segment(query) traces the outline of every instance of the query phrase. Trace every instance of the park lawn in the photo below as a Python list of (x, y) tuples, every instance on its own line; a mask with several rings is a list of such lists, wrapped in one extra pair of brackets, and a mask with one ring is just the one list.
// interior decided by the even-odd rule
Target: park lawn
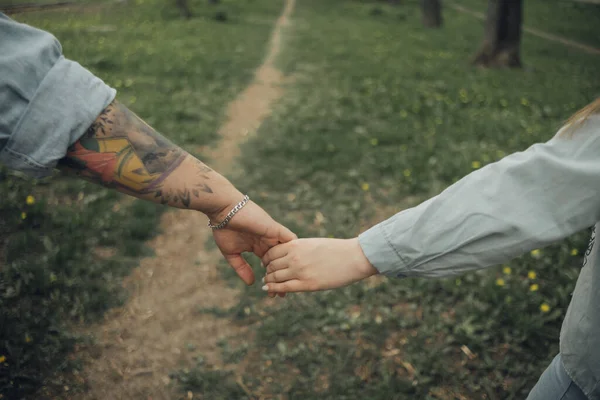
[[(600, 48), (600, 35), (598, 31), (600, 24), (600, 4), (596, 2), (583, 0), (523, 0), (523, 23), (528, 27), (541, 30), (548, 33), (561, 36), (588, 45)], [(487, 8), (487, 2), (478, 0), (457, 0), (452, 2), (485, 14)], [(444, 10), (446, 18), (453, 18), (456, 12), (449, 7)]]
[[(421, 27), (418, 2), (408, 0), (395, 7), (379, 2), (336, 0), (304, 0), (297, 3), (280, 65), (294, 81), (256, 136), (243, 150), (242, 174), (235, 179), (239, 187), (301, 236), (353, 237), (370, 225), (437, 193), (471, 171), (552, 136), (564, 120), (595, 97), (600, 90), (599, 58), (525, 34), (522, 41), (523, 70), (482, 70), (468, 65), (484, 33), (480, 22), (468, 15), (448, 10), (444, 28), (430, 31)], [(569, 302), (589, 236), (585, 231), (553, 246), (531, 252), (503, 266), (442, 280), (389, 280), (377, 278), (336, 291), (288, 296), (265, 309), (259, 284), (245, 290), (238, 306), (230, 310), (203, 310), (251, 327), (243, 339), (222, 340), (225, 368), (218, 369), (199, 360), (198, 367), (178, 373), (182, 388), (212, 398), (354, 399), (523, 399), (557, 351), (560, 325)], [(584, 14), (568, 24), (583, 25), (588, 22)], [(242, 286), (229, 271), (230, 284)], [(235, 374), (222, 371), (240, 365)]]
[[(78, 340), (71, 332), (72, 323), (86, 323), (101, 315), (108, 308), (122, 303), (126, 296), (121, 280), (137, 263), (140, 256), (150, 255), (144, 242), (157, 233), (157, 223), (163, 207), (140, 201), (129, 201), (123, 196), (82, 181), (58, 176), (37, 182), (19, 178), (5, 170), (0, 170), (0, 352), (0, 398), (11, 399), (33, 394), (41, 385), (47, 388), (69, 386), (72, 393), (77, 382), (48, 380), (56, 372), (77, 368), (77, 361), (69, 361), (67, 355)], [(118, 90), (118, 99), (175, 142), (206, 159), (210, 156), (200, 149), (217, 138), (217, 130), (224, 117), (225, 106), (252, 78), (253, 71), (262, 60), (273, 24), (281, 9), (281, 3), (268, 0), (255, 0), (251, 3), (224, 1), (214, 8), (199, 0), (190, 2), (196, 17), (185, 21), (180, 19), (177, 9), (170, 2), (159, 0), (137, 0), (122, 4), (111, 2), (96, 3), (86, 8), (73, 8), (13, 15), (14, 19), (52, 32), (61, 42), (66, 56), (79, 62)], [(228, 21), (220, 22), (213, 18), (218, 11), (227, 13)]]

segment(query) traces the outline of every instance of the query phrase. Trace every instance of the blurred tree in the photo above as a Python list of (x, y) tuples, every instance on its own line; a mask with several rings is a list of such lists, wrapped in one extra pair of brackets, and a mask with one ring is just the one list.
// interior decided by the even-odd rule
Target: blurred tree
[(429, 27), (436, 28), (441, 26), (442, 22), (441, 5), (440, 0), (421, 0), (422, 14), (422, 18), (424, 26)]
[(516, 68), (521, 67), (520, 54), (521, 24), (522, 26), (522, 0), (488, 0), (488, 7), (484, 38), (483, 42), (480, 49), (473, 62), (476, 65), (487, 67), (498, 67), (496, 66)]
[(177, 6), (178, 7), (183, 18), (184, 18), (188, 19), (192, 17), (192, 14), (190, 9), (188, 5), (188, 0), (176, 0)]

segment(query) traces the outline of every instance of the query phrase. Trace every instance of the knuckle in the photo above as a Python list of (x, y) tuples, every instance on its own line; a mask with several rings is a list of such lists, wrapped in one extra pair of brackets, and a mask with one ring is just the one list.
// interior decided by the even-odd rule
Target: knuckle
[(303, 278), (307, 279), (311, 277), (311, 272), (309, 266), (305, 265), (301, 265), (299, 269), (299, 273)]
[(276, 270), (276, 264), (274, 263), (270, 263), (272, 264), (269, 264), (266, 270), (267, 270), (267, 273), (274, 273)]

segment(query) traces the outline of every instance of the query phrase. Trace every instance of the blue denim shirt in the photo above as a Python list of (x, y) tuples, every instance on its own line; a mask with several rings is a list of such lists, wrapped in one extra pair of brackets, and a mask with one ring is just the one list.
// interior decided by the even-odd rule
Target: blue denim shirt
[[(366, 256), (379, 272), (392, 277), (443, 277), (504, 263), (512, 258), (564, 238), (576, 232), (595, 225), (595, 233), (600, 227), (600, 116), (591, 116), (573, 135), (559, 133), (546, 143), (535, 144), (525, 151), (513, 154), (468, 175), (438, 195), (416, 207), (401, 212), (361, 234), (358, 239)], [(572, 299), (563, 323), (560, 338), (560, 350), (565, 370), (590, 400), (600, 400), (600, 259), (594, 233), (590, 241)]]
[(68, 146), (77, 141), (105, 107), (114, 99), (117, 92), (77, 63), (64, 58), (60, 44), (56, 38), (49, 33), (15, 21), (0, 12), (0, 163), (10, 168), (22, 171), (34, 177), (42, 177), (50, 174), (59, 159), (65, 156)]

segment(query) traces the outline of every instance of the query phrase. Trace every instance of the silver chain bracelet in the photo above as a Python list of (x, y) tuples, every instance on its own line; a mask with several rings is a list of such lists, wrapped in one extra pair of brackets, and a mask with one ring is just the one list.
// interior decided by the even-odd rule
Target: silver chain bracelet
[(207, 226), (214, 230), (222, 229), (226, 226), (236, 213), (237, 213), (247, 204), (250, 199), (248, 195), (245, 195), (243, 199), (236, 205), (233, 208), (226, 216), (224, 220), (220, 223), (215, 225), (211, 224), (210, 219)]

